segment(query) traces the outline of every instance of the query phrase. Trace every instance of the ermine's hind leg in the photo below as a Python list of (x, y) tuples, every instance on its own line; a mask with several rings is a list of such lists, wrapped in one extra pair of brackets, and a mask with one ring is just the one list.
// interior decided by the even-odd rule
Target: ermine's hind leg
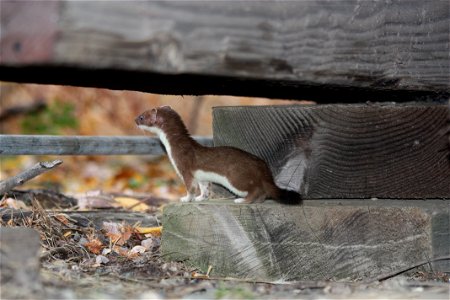
[(196, 180), (192, 179), (188, 179), (187, 181), (185, 178), (185, 183), (187, 191), (187, 195), (183, 197), (180, 198), (180, 201), (183, 202), (190, 202), (195, 199), (195, 194), (197, 187), (198, 184)]
[(195, 198), (195, 201), (202, 201), (206, 199), (208, 199), (210, 191), (209, 189), (210, 187), (210, 183), (205, 181), (199, 181), (198, 183), (200, 190), (200, 195)]
[(243, 203), (247, 204), (254, 203), (260, 203), (264, 201), (266, 197), (265, 192), (259, 189), (252, 190), (254, 191), (249, 192), (245, 198), (238, 198), (233, 201), (236, 203)]

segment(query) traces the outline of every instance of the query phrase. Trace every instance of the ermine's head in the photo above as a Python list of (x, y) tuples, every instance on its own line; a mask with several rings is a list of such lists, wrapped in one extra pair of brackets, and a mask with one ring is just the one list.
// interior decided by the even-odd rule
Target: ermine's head
[(151, 132), (158, 134), (163, 130), (169, 130), (181, 122), (181, 126), (184, 127), (180, 117), (170, 106), (163, 106), (155, 108), (146, 111), (137, 117), (135, 121), (139, 128)]

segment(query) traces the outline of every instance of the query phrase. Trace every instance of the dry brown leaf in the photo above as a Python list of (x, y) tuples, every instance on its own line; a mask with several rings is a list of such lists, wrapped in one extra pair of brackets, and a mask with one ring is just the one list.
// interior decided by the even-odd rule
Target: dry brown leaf
[(85, 244), (84, 245), (90, 252), (96, 254), (100, 254), (102, 249), (104, 247), (101, 241), (97, 238), (93, 236), (88, 236), (88, 242)]
[(69, 225), (69, 221), (66, 215), (62, 214), (56, 214), (58, 215), (54, 215), (54, 218), (60, 222), (61, 223), (67, 226)]
[(110, 238), (111, 242), (114, 244), (121, 246), (125, 244), (130, 238), (135, 231), (133, 227), (129, 225), (125, 225), (117, 223), (111, 222), (104, 222), (103, 224), (103, 228), (106, 232), (105, 235)]
[(135, 231), (135, 230), (132, 226), (128, 225), (124, 225), (121, 229), (121, 241), (123, 241), (123, 243), (126, 243), (130, 238)]
[(106, 233), (105, 235), (109, 238), (112, 244), (122, 245), (125, 243), (121, 240), (121, 236), (120, 234)]

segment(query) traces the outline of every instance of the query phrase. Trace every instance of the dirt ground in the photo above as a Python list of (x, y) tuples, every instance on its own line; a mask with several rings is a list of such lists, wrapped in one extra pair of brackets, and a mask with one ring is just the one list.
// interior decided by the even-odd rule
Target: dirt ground
[(449, 299), (449, 285), (444, 283), (411, 281), (409, 277), (403, 277), (392, 279), (386, 282), (368, 284), (364, 283), (326, 282), (267, 283), (242, 282), (235, 280), (216, 280), (194, 279), (180, 275), (165, 276), (159, 279), (154, 279), (148, 274), (139, 274), (152, 267), (147, 266), (131, 268), (128, 272), (118, 273), (107, 269), (92, 273), (73, 270), (67, 265), (55, 263), (44, 267), (42, 274), (43, 280), (43, 287), (42, 291), (46, 298), (63, 299), (295, 299), (299, 298), (306, 299)]

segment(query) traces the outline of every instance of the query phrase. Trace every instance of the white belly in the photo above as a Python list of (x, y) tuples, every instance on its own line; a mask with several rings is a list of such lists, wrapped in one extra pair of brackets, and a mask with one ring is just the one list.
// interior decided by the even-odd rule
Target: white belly
[(223, 186), (236, 195), (240, 197), (246, 197), (248, 193), (248, 192), (239, 190), (232, 185), (226, 177), (216, 173), (212, 172), (206, 172), (201, 170), (197, 170), (195, 171), (194, 172), (194, 177), (197, 181), (210, 182), (222, 185)]

